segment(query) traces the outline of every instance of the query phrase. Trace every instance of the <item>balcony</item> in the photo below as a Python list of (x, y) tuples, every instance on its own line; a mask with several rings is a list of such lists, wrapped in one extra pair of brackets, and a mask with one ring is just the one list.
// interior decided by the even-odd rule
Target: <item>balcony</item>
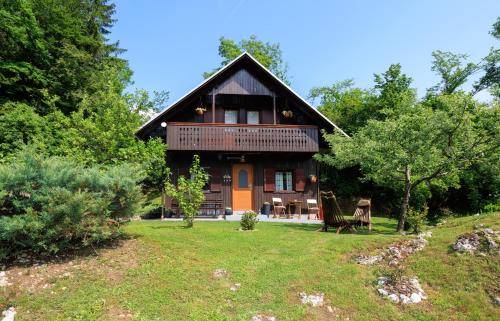
[(257, 125), (235, 124), (237, 125), (206, 123), (167, 123), (167, 142), (169, 150), (196, 151), (237, 151), (260, 152), (318, 152), (318, 127), (306, 125)]

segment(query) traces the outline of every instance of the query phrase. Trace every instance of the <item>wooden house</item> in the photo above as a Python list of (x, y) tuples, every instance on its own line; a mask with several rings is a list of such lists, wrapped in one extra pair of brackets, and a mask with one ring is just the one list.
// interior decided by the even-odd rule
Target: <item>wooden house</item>
[(329, 132), (336, 129), (343, 133), (339, 128), (319, 112), (249, 54), (245, 52), (186, 94), (140, 128), (137, 134), (139, 138), (162, 137), (168, 145), (167, 162), (173, 175), (174, 183), (179, 175), (187, 175), (194, 153), (200, 156), (202, 165), (210, 175), (210, 180), (206, 187), (206, 203), (202, 208), (212, 215), (227, 207), (231, 207), (235, 213), (247, 210), (259, 211), (265, 202), (271, 202), (273, 197), (280, 197), (285, 205), (295, 201), (305, 209), (307, 199), (318, 199), (320, 169), (313, 155), (327, 146), (320, 133), (321, 128)]

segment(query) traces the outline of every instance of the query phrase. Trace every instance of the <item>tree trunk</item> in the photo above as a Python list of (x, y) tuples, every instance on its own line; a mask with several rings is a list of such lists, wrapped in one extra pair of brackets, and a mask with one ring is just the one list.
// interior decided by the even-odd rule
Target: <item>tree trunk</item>
[(408, 165), (405, 169), (405, 187), (403, 200), (399, 219), (397, 229), (398, 232), (402, 232), (404, 229), (404, 227), (406, 216), (409, 206), (411, 187), (411, 174)]
[(165, 215), (165, 189), (162, 185), (161, 192), (161, 220), (163, 220)]

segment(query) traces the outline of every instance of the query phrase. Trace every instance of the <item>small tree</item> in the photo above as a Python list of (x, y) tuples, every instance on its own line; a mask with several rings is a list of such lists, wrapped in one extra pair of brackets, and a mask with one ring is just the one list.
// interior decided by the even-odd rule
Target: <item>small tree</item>
[(177, 200), (184, 216), (184, 219), (187, 223), (187, 227), (193, 227), (193, 221), (201, 205), (205, 199), (203, 188), (208, 181), (208, 175), (200, 165), (200, 159), (198, 155), (194, 155), (192, 164), (189, 170), (190, 176), (189, 178), (185, 177), (181, 174), (178, 178), (176, 187), (169, 179), (165, 184), (165, 188), (167, 195)]

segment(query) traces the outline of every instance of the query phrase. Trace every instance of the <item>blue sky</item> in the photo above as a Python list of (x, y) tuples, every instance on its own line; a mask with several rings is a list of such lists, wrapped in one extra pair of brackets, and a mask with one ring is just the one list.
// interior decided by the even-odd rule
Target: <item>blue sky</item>
[(239, 0), (189, 1), (115, 0), (118, 20), (112, 30), (111, 40), (119, 40), (121, 47), (128, 50), (122, 57), (128, 60), (134, 72), (134, 87), (149, 90), (166, 90), (170, 92), (169, 102), (173, 102), (203, 80), (201, 74), (220, 65), (221, 60), (218, 54), (218, 39), (222, 36), (239, 41), (254, 34), (261, 40), (280, 43), (283, 53), (284, 60), (288, 62), (292, 86), (298, 93), (306, 97), (311, 87), (331, 84), (352, 77), (358, 87), (367, 87), (373, 85), (373, 74), (384, 72), (391, 63), (401, 63), (404, 72), (414, 79), (414, 86), (421, 95), (439, 80), (430, 69), (432, 50), (441, 50), (468, 54), (472, 60), (476, 61), (485, 56), (492, 46), (498, 47), (498, 42), (489, 33), (492, 25), (500, 14), (500, 1), (479, 0), (475, 1), (409, 1), (307, 1)]

